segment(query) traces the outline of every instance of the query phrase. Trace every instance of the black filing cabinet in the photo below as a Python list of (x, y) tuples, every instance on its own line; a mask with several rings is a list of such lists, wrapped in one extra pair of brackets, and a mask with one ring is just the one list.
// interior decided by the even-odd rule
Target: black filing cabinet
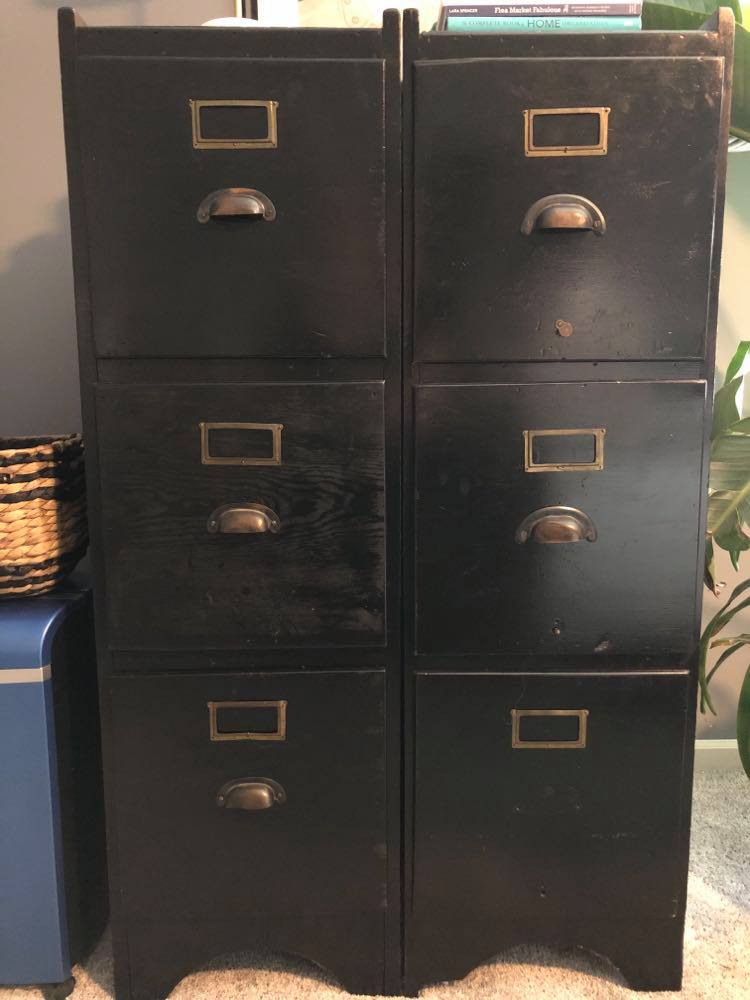
[(87, 443), (103, 704), (116, 991), (123, 1000), (154, 1000), (169, 993), (178, 980), (216, 955), (250, 948), (277, 949), (322, 965), (354, 993), (400, 991), (400, 630), (401, 242), (399, 16), (386, 14), (382, 31), (94, 28), (61, 11), (61, 44), (84, 414)]
[(707, 465), (731, 70), (732, 14), (722, 11), (699, 32), (540, 36), (420, 34), (416, 12), (385, 13), (383, 30), (92, 28), (61, 11), (61, 45), (82, 388), (97, 606), (117, 1000), (160, 1000), (188, 972), (224, 952), (260, 948), (292, 953), (325, 967), (354, 993), (414, 995), (424, 984), (460, 976), (505, 948), (522, 943), (584, 948), (611, 959), (635, 988), (677, 988), (681, 980)]
[(731, 58), (731, 17), (721, 13), (702, 32), (516, 36), (420, 33), (415, 15), (406, 14), (404, 30), (404, 410), (405, 578), (404, 695), (405, 737), (405, 986), (410, 994), (429, 982), (459, 978), (503, 949), (525, 942), (589, 950), (612, 960), (633, 988), (678, 989), (681, 981), (706, 486), (705, 439), (710, 413)]

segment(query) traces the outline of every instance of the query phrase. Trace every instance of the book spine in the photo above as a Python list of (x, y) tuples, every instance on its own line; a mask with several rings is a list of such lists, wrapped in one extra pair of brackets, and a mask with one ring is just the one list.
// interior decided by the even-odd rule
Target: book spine
[(641, 30), (641, 19), (636, 17), (603, 16), (599, 17), (552, 17), (541, 15), (530, 17), (447, 17), (446, 30), (462, 32), (501, 32), (505, 33), (520, 32), (532, 33), (547, 32), (612, 32)]
[(536, 3), (529, 0), (510, 0), (502, 4), (461, 7), (444, 7), (442, 13), (443, 19), (457, 17), (564, 16), (642, 16), (642, 0), (634, 0), (627, 2), (619, 0), (577, 0), (573, 2), (562, 2), (562, 0), (540, 0)]
[(499, 17), (607, 17), (611, 16), (630, 17), (640, 17), (641, 13), (640, 4), (624, 3), (597, 3), (569, 5), (556, 3), (546, 3), (542, 2), (537, 4), (527, 4), (498, 8), (490, 15), (463, 15), (450, 14), (446, 16), (452, 20), (458, 17), (469, 17), (475, 18), (479, 16), (483, 19), (495, 19)]

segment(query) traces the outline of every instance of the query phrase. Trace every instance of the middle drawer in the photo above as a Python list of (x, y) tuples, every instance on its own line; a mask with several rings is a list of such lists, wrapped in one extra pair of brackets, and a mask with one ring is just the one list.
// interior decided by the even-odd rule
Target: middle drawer
[(96, 399), (109, 643), (116, 649), (226, 648), (357, 645), (382, 646), (385, 640), (385, 532), (383, 382), (313, 384), (99, 385)]
[(416, 390), (416, 652), (430, 654), (564, 653), (569, 654), (683, 654), (693, 647), (702, 442), (700, 432), (706, 385), (702, 381), (423, 386)]

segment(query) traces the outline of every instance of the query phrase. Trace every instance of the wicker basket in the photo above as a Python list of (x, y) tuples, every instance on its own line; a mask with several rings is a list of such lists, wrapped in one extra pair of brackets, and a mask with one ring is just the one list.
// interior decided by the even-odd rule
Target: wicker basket
[(88, 542), (83, 447), (80, 434), (62, 438), (0, 438), (0, 598), (38, 594), (52, 589), (69, 574), (86, 551)]

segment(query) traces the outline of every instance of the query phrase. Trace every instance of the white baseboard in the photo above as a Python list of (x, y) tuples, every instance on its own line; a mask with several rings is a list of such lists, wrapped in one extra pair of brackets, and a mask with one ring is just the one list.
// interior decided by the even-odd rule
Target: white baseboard
[(730, 739), (698, 739), (695, 745), (695, 769), (700, 771), (717, 770), (733, 770), (742, 769), (736, 740)]

